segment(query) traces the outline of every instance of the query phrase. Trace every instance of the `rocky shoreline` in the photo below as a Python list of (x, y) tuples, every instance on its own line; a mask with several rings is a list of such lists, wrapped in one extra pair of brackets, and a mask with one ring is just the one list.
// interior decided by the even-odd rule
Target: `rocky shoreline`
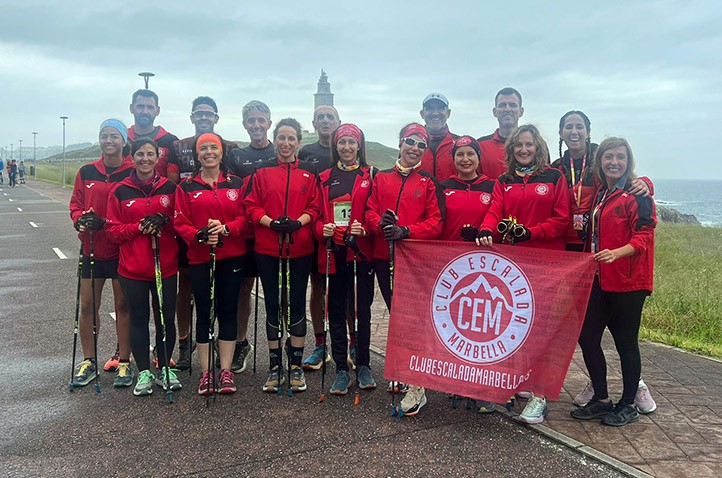
[(701, 224), (695, 215), (682, 213), (675, 209), (667, 206), (657, 205), (657, 216), (660, 221), (669, 223), (682, 224), (701, 225)]

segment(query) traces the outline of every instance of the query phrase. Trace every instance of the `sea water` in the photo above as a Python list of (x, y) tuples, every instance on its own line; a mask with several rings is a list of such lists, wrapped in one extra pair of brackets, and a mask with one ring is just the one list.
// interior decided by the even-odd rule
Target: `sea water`
[(659, 179), (654, 182), (655, 191), (654, 198), (657, 204), (671, 207), (685, 214), (693, 214), (703, 225), (712, 226), (722, 226), (722, 180), (669, 180)]

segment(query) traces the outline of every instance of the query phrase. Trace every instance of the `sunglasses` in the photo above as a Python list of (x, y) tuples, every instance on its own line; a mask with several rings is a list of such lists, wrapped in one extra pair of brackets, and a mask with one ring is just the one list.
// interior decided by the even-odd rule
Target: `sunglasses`
[(420, 149), (426, 149), (428, 145), (425, 142), (421, 141), (417, 141), (411, 138), (403, 138), (402, 141), (406, 144), (410, 146), (416, 146)]
[(209, 119), (217, 117), (217, 113), (210, 111), (203, 110), (199, 110), (191, 113), (194, 118), (209, 118)]

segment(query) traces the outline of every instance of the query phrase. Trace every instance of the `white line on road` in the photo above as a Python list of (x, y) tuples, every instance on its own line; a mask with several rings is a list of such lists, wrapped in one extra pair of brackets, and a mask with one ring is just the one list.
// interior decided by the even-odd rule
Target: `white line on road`
[(30, 226), (34, 228), (38, 228), (39, 227), (36, 223), (32, 222), (29, 222)]
[(67, 256), (58, 248), (56, 247), (52, 248), (52, 249), (60, 259), (67, 259)]
[(15, 201), (11, 198), (9, 198), (10, 203), (11, 202), (13, 202)]
[(23, 212), (22, 208), (18, 207), (17, 208), (17, 209), (19, 212)]
[(116, 320), (116, 316), (115, 312), (110, 312), (109, 314), (114, 321)]

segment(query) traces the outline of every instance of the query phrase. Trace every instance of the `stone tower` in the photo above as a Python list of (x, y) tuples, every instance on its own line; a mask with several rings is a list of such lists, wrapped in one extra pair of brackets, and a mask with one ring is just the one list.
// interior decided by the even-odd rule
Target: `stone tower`
[(333, 95), (330, 89), (330, 83), (328, 82), (328, 78), (323, 68), (321, 71), (321, 75), (318, 82), (318, 87), (317, 91), (314, 95), (314, 111), (317, 107), (326, 105), (333, 106)]

